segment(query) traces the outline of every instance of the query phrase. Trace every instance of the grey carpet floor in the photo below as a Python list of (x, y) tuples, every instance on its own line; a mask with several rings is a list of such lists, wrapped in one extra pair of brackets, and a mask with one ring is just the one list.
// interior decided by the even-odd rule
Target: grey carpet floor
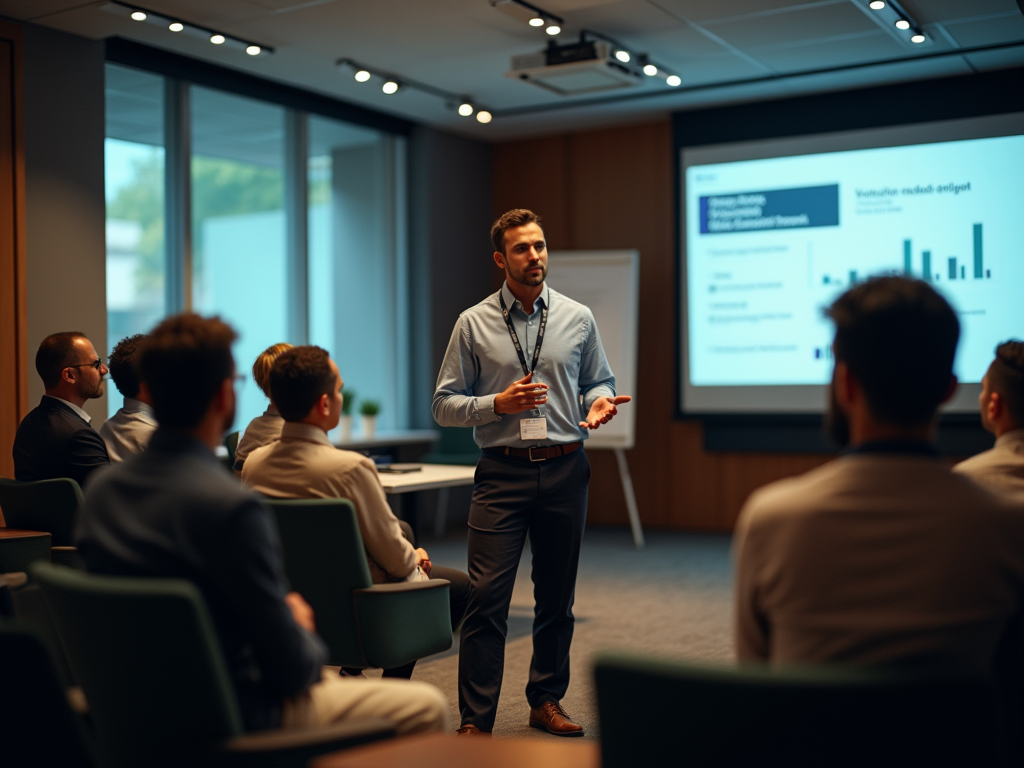
[[(636, 551), (627, 530), (588, 529), (584, 539), (575, 603), (576, 626), (571, 654), (572, 677), (563, 705), (569, 714), (587, 729), (587, 738), (598, 737), (598, 713), (592, 675), (593, 658), (602, 651), (616, 650), (693, 660), (728, 661), (734, 657), (731, 633), (732, 580), (728, 536), (658, 532), (647, 533), (647, 548)], [(494, 732), (495, 737), (556, 738), (527, 726), (528, 706), (524, 695), (532, 649), (531, 634), (533, 606), (529, 551), (527, 547), (519, 569), (510, 611), (504, 677)], [(457, 684), (458, 636), (451, 650), (420, 661), (412, 678), (437, 685), (450, 701), (452, 728), (459, 727)], [(439, 541), (421, 540), (435, 564), (466, 570), (465, 535)]]

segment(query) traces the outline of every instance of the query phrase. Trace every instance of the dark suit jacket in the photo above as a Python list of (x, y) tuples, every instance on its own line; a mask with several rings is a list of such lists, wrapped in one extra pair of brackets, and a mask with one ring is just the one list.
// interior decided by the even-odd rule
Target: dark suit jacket
[(16, 481), (30, 481), (66, 477), (74, 479), (84, 488), (86, 480), (93, 471), (109, 464), (107, 449), (100, 435), (83, 419), (64, 403), (53, 397), (43, 396), (39, 405), (26, 416), (19, 426), (13, 448)]
[(182, 578), (194, 582), (202, 592), (215, 623), (248, 731), (279, 726), (282, 700), (304, 691), (319, 679), (328, 654), (321, 639), (297, 626), (284, 599), (289, 588), (284, 575), (276, 524), (268, 507), (228, 473), (208, 447), (189, 436), (158, 428), (146, 450), (95, 475), (79, 512), (76, 543), (89, 571), (109, 575)]

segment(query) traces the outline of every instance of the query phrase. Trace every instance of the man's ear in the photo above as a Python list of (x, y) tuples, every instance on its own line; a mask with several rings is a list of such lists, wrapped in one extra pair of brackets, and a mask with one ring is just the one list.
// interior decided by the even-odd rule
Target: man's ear
[(331, 395), (328, 393), (324, 393), (319, 399), (317, 404), (320, 415), (325, 416), (330, 415), (331, 405)]
[(216, 393), (212, 404), (217, 412), (226, 412), (229, 407), (230, 397), (234, 384), (233, 378), (228, 378), (223, 380)]
[(76, 375), (77, 369), (68, 367), (61, 370), (61, 380), (72, 384), (76, 382)]
[(949, 401), (956, 393), (958, 386), (958, 380), (956, 376), (952, 375), (946, 392), (939, 404), (943, 404)]
[(493, 254), (493, 258), (496, 265), (500, 268), (504, 270), (505, 268), (505, 260), (504, 256), (501, 252), (495, 251)]
[(1005, 407), (999, 392), (990, 392), (988, 401), (986, 405), (987, 417), (990, 422), (998, 420), (1001, 416)]
[(835, 397), (838, 403), (843, 406), (849, 406), (853, 400), (859, 395), (859, 386), (848, 366), (844, 361), (836, 361), (835, 365), (834, 380)]

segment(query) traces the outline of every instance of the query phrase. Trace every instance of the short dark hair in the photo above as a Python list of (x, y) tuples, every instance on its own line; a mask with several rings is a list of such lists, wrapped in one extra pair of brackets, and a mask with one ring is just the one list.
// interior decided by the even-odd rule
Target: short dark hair
[(1024, 426), (1024, 342), (1017, 340), (1010, 340), (997, 346), (995, 359), (990, 365), (986, 375), (990, 390), (998, 393), (1005, 404), (1011, 419), (1016, 426)]
[(79, 338), (87, 338), (82, 332), (74, 331), (70, 332), (60, 332), (52, 334), (43, 339), (36, 354), (35, 363), (36, 369), (44, 384), (44, 389), (50, 389), (60, 383), (62, 370), (76, 363), (76, 358), (74, 342)]
[(110, 354), (107, 366), (112, 379), (123, 396), (136, 399), (139, 391), (139, 381), (137, 352), (142, 341), (146, 338), (144, 334), (137, 334), (126, 337), (117, 343)]
[(222, 383), (234, 374), (234, 363), (231, 347), (237, 336), (236, 332), (218, 317), (205, 318), (195, 314), (187, 313), (170, 317), (156, 326), (143, 341), (138, 352), (140, 376), (149, 389), (156, 418), (162, 427), (185, 429), (195, 427), (202, 420)]
[(335, 384), (335, 374), (331, 368), (329, 353), (319, 346), (296, 346), (281, 353), (274, 362), (269, 375), (271, 398), (283, 418), (288, 422), (302, 421), (323, 394), (330, 394)]
[(497, 219), (492, 226), (490, 234), (493, 246), (497, 252), (505, 253), (504, 240), (505, 231), (532, 223), (541, 224), (541, 218), (528, 209), (511, 209)]
[(955, 312), (946, 300), (925, 282), (899, 276), (884, 276), (870, 279), (846, 291), (824, 312), (835, 324), (834, 354), (836, 361), (844, 361), (863, 389), (869, 406), (876, 417), (886, 422), (903, 425), (918, 425), (930, 421), (947, 393), (951, 379), (960, 326)]

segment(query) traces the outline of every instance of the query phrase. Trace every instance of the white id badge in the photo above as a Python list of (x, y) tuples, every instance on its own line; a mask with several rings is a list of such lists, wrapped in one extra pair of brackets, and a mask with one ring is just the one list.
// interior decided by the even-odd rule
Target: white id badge
[(546, 417), (539, 418), (529, 418), (520, 420), (520, 436), (522, 440), (527, 441), (547, 439)]

